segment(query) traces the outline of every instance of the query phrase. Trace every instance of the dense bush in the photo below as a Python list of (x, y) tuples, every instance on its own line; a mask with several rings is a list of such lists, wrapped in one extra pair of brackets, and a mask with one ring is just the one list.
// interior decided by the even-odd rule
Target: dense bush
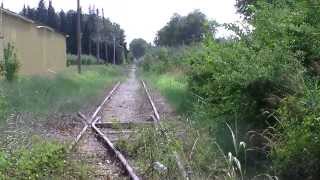
[[(259, 9), (255, 13), (252, 23), (254, 30), (240, 39), (222, 43), (216, 43), (210, 40), (204, 44), (206, 51), (200, 56), (191, 57), (191, 67), (189, 83), (191, 91), (206, 99), (207, 105), (202, 110), (201, 117), (197, 113), (194, 117), (200, 121), (207, 119), (206, 124), (214, 126), (211, 128), (220, 145), (228, 151), (233, 147), (225, 138), (225, 122), (238, 122), (240, 131), (238, 135), (246, 137), (249, 144), (252, 148), (261, 149), (263, 153), (269, 154), (271, 149), (266, 146), (270, 146), (274, 149), (271, 158), (275, 167), (275, 171), (284, 179), (319, 179), (319, 168), (318, 164), (319, 152), (318, 142), (313, 141), (319, 137), (316, 129), (320, 128), (317, 118), (317, 109), (299, 105), (303, 102), (308, 104), (306, 99), (301, 99), (301, 95), (310, 92), (310, 88), (319, 82), (309, 83), (305, 85), (304, 81), (310, 79), (304, 75), (305, 67), (309, 69), (308, 74), (317, 75), (320, 44), (316, 27), (320, 26), (318, 21), (313, 21), (311, 16), (317, 11), (314, 7), (317, 3), (302, 1), (289, 4), (285, 1), (278, 1), (270, 4), (259, 1)], [(247, 132), (263, 133), (270, 127), (281, 125), (278, 133), (272, 133), (262, 138), (251, 136)], [(249, 153), (250, 163), (265, 159), (269, 157), (255, 153)], [(313, 100), (309, 103), (313, 104), (317, 102), (317, 94), (313, 93)], [(291, 106), (281, 103), (288, 98)], [(274, 115), (279, 107), (283, 110), (276, 116)], [(306, 162), (298, 166), (298, 162)], [(270, 136), (274, 137), (270, 143)]]
[[(300, 80), (303, 69), (299, 63), (289, 51), (281, 48), (267, 48), (255, 51), (247, 47), (240, 41), (221, 44), (211, 41), (204, 45), (206, 50), (202, 54), (195, 56), (189, 58), (192, 65), (189, 74), (189, 87), (192, 92), (206, 99), (207, 102), (212, 105), (212, 116), (219, 119), (230, 120), (235, 119), (230, 117), (230, 114), (245, 115), (237, 118), (243, 118), (253, 122), (258, 119), (256, 116), (265, 111), (274, 108), (278, 103), (277, 99), (284, 97), (288, 94), (296, 93), (300, 91)], [(263, 123), (263, 119), (262, 122), (256, 122), (259, 124)]]
[(188, 62), (187, 58), (193, 54), (197, 53), (197, 52), (202, 50), (200, 45), (195, 45), (191, 46), (184, 46), (175, 48), (163, 47), (158, 47), (148, 48), (147, 52), (140, 64), (144, 72), (153, 72), (159, 74), (163, 73), (177, 70), (181, 71), (185, 71), (188, 67)]
[[(99, 64), (96, 57), (89, 55), (82, 55), (81, 58), (81, 64), (84, 65), (92, 65)], [(76, 55), (68, 54), (67, 57), (67, 66), (76, 65), (78, 64), (77, 60), (77, 56)], [(99, 62), (101, 62), (100, 60)]]
[[(205, 104), (195, 104), (195, 109), (191, 119), (201, 127), (207, 127), (211, 135), (216, 138), (217, 142), (222, 148), (224, 152), (230, 152), (235, 153), (231, 138), (226, 127), (226, 123), (233, 124), (237, 123), (237, 138), (246, 140), (250, 148), (256, 149), (264, 148), (264, 141), (247, 135), (249, 131), (255, 131), (260, 132), (272, 125), (276, 124), (276, 119), (272, 116), (283, 98), (287, 96), (296, 94), (302, 92), (302, 73), (304, 69), (299, 62), (290, 51), (280, 47), (270, 48), (263, 48), (257, 51), (248, 47), (240, 40), (235, 40), (221, 44), (211, 41), (204, 43), (204, 50), (200, 55), (188, 57), (192, 65), (189, 74), (189, 91), (205, 100)], [(267, 153), (264, 149), (262, 152), (252, 151), (248, 152), (248, 166), (261, 168), (262, 162), (267, 159)], [(258, 171), (256, 169), (251, 171)]]
[(265, 47), (273, 48), (279, 46), (290, 50), (301, 63), (310, 69), (313, 74), (319, 75), (320, 43), (320, 36), (319, 32), (320, 22), (320, 17), (316, 14), (320, 14), (319, 1), (312, 1), (306, 0), (289, 2), (288, 0), (280, 0), (269, 3), (264, 0), (259, 0), (252, 23), (255, 28), (253, 34), (253, 38), (257, 41), (253, 45), (254, 49), (259, 49)]
[(320, 88), (313, 82), (309, 82), (303, 94), (297, 97), (293, 96), (286, 98), (279, 109), (278, 112), (281, 123), (277, 127), (277, 133), (274, 137), (272, 156), (271, 156), (274, 162), (275, 170), (285, 179), (299, 180), (300, 179), (310, 179), (315, 180), (320, 178), (320, 121), (319, 117), (320, 107)]

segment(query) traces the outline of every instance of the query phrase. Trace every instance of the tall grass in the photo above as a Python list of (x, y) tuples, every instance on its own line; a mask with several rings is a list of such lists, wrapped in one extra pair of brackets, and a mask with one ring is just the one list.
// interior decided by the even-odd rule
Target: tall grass
[(141, 74), (143, 79), (145, 79), (151, 86), (159, 91), (162, 95), (166, 97), (170, 104), (172, 104), (178, 113), (185, 113), (191, 108), (191, 104), (193, 99), (192, 95), (187, 91), (187, 81), (185, 77), (181, 74), (177, 72), (175, 73), (156, 74), (151, 72), (145, 72)]
[(36, 115), (46, 115), (57, 112), (64, 113), (77, 111), (79, 108), (87, 106), (95, 100), (99, 94), (102, 94), (104, 90), (122, 77), (121, 68), (112, 66), (93, 66), (91, 67), (85, 67), (83, 74), (77, 74), (75, 68), (70, 68), (64, 72), (51, 77), (47, 76), (20, 77), (16, 82), (10, 83), (3, 81), (0, 82), (2, 91), (3, 98), (1, 99), (6, 103), (1, 103), (1, 105), (5, 104), (10, 113), (30, 113)]

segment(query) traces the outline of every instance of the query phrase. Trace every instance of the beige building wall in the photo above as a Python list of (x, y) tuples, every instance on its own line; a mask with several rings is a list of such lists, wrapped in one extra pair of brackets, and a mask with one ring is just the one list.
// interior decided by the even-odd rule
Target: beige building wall
[(23, 75), (45, 74), (60, 71), (66, 68), (66, 40), (65, 36), (59, 33), (54, 32), (48, 28), (37, 25), (33, 23), (10, 14), (3, 13), (3, 23), (2, 27), (4, 39), (3, 45), (6, 46), (9, 42), (14, 44), (19, 62), (21, 66), (19, 73)]

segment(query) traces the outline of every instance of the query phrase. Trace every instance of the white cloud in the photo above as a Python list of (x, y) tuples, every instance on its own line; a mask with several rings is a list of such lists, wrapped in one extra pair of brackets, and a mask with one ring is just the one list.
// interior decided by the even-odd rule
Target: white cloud
[[(81, 0), (82, 8), (87, 11), (90, 4), (100, 9), (104, 8), (105, 16), (110, 18), (113, 21), (119, 23), (126, 33), (128, 43), (134, 38), (143, 38), (150, 42), (154, 39), (156, 32), (168, 22), (173, 13), (178, 13), (182, 15), (185, 15), (197, 8), (207, 15), (209, 19), (214, 19), (221, 23), (228, 23), (236, 21), (240, 19), (238, 14), (236, 14), (236, 10), (234, 6), (236, 0), (160, 0), (109, 0)], [(17, 12), (21, 10), (24, 4), (30, 5), (30, 7), (36, 7), (39, 0), (0, 0), (4, 2), (4, 7)], [(76, 0), (52, 0), (56, 10), (65, 9), (63, 10), (76, 9)], [(218, 33), (220, 36), (226, 34), (223, 30)]]

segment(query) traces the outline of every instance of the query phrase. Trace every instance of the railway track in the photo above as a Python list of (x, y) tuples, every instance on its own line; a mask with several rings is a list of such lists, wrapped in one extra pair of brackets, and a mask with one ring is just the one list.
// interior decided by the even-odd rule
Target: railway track
[[(122, 154), (120, 150), (116, 148), (114, 143), (119, 139), (119, 135), (126, 136), (130, 136), (135, 133), (135, 127), (156, 126), (160, 119), (160, 116), (150, 95), (146, 86), (145, 82), (141, 81), (141, 86), (143, 89), (144, 96), (147, 103), (149, 107), (148, 111), (152, 111), (149, 113), (145, 113), (140, 115), (137, 120), (119, 121), (109, 121), (103, 119), (104, 113), (108, 113), (108, 110), (106, 110), (106, 106), (108, 105), (119, 89), (122, 83), (118, 82), (108, 94), (101, 103), (92, 114), (91, 116), (87, 116), (79, 112), (78, 116), (82, 119), (84, 126), (81, 131), (70, 146), (70, 151), (74, 151), (79, 146), (89, 146), (90, 148), (90, 144), (95, 143), (92, 154), (100, 154), (106, 153), (109, 157), (113, 157), (117, 161), (112, 165), (118, 166), (119, 170), (123, 172), (118, 173), (120, 177), (124, 171), (128, 179), (137, 180), (141, 179), (137, 174), (135, 169), (131, 165), (124, 155)], [(96, 149), (96, 144), (98, 142), (100, 143), (100, 147)], [(109, 160), (106, 162), (110, 164)], [(103, 163), (103, 161), (98, 163)]]

